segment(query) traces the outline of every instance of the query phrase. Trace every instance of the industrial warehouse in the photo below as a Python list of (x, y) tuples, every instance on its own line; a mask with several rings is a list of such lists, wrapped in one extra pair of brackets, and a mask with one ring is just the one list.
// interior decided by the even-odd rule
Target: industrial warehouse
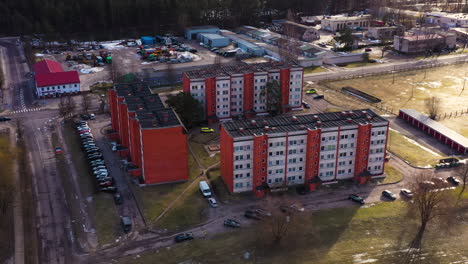
[(236, 193), (240, 192), (253, 191), (257, 197), (263, 197), (269, 190), (297, 185), (305, 185), (308, 189), (313, 190), (321, 184), (335, 183), (339, 180), (352, 179), (359, 183), (365, 183), (368, 179), (381, 177), (384, 172), (385, 153), (386, 153), (389, 122), (369, 109), (340, 112), (283, 117), (259, 118), (248, 121), (240, 121), (226, 122), (221, 125), (221, 171), (223, 179), (230, 192)]
[(118, 151), (121, 156), (129, 159), (135, 167), (130, 174), (140, 179), (140, 183), (149, 184), (157, 184), (178, 182), (187, 180), (188, 176), (187, 149), (187, 136), (184, 127), (173, 110), (165, 107), (158, 94), (152, 94), (146, 84), (118, 84), (108, 92), (112, 126), (114, 133), (110, 135), (115, 139), (119, 139), (121, 144), (125, 149)]

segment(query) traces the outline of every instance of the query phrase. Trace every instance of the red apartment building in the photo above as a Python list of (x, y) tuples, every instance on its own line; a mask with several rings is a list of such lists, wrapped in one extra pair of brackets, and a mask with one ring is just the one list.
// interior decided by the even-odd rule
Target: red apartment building
[(221, 175), (230, 192), (236, 193), (240, 192), (253, 191), (257, 197), (261, 197), (268, 191), (296, 185), (305, 185), (309, 190), (313, 190), (321, 184), (335, 183), (339, 180), (352, 179), (360, 183), (364, 183), (371, 178), (384, 177), (384, 165), (388, 134), (389, 122), (369, 109), (341, 112), (281, 117), (259, 118), (248, 121), (229, 121), (221, 124)]
[(132, 175), (139, 178), (140, 182), (146, 184), (158, 184), (184, 181), (188, 179), (187, 140), (185, 129), (173, 109), (165, 107), (158, 94), (153, 94), (145, 84), (117, 84), (108, 92), (112, 126), (115, 132), (112, 137), (119, 140), (126, 149), (118, 151), (120, 155), (129, 159), (136, 168), (131, 171)]
[(285, 63), (281, 62), (270, 62), (255, 64), (237, 63), (233, 65), (211, 66), (196, 70), (183, 72), (183, 88), (184, 92), (190, 92), (194, 98), (201, 102), (204, 108), (206, 117), (208, 121), (213, 122), (220, 120), (229, 120), (236, 116), (244, 115), (248, 117), (267, 114), (267, 104), (266, 85), (269, 81), (276, 80), (280, 85), (282, 96), (282, 104), (284, 112), (296, 108), (300, 108), (302, 102), (303, 72), (303, 68)]

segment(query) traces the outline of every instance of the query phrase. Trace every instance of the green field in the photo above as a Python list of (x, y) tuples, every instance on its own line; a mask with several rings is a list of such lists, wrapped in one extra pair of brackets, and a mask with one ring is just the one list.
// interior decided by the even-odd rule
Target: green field
[[(454, 65), (434, 68), (423, 70), (410, 71), (393, 74), (379, 75), (370, 77), (328, 82), (328, 85), (334, 89), (340, 89), (346, 86), (350, 86), (357, 89), (382, 99), (383, 103), (391, 108), (397, 109), (408, 108), (415, 109), (422, 112), (426, 112), (424, 104), (424, 99), (434, 96), (441, 99), (441, 113), (453, 111), (467, 110), (468, 94), (468, 89), (462, 90), (465, 76), (467, 73), (468, 66), (461, 64)], [(350, 108), (359, 108), (359, 103)]]
[(381, 183), (383, 184), (394, 183), (399, 181), (403, 179), (403, 173), (394, 167), (387, 163), (386, 165), (385, 163), (385, 167), (384, 171), (386, 175), (386, 178), (383, 179)]
[[(197, 239), (167, 248), (147, 253), (136, 259), (134, 257), (122, 259), (118, 263), (137, 263), (141, 264), (158, 263), (203, 263), (207, 264), (212, 263), (258, 263), (281, 264), (285, 263), (304, 264), (352, 264), (375, 263), (382, 264), (399, 263), (401, 255), (415, 235), (417, 230), (417, 222), (407, 216), (406, 202), (398, 201), (394, 202), (384, 202), (368, 207), (361, 207), (355, 206), (319, 211), (303, 215), (290, 230), (280, 244), (272, 244), (270, 235), (261, 222), (256, 222), (254, 226), (229, 231), (207, 240), (203, 239)], [(453, 230), (431, 226), (425, 235), (425, 239), (423, 244), (425, 263), (435, 264), (456, 263), (455, 261), (468, 259), (466, 248), (468, 241), (468, 224), (465, 217), (464, 220), (459, 220)], [(243, 256), (247, 251), (251, 255), (247, 261)], [(466, 217), (466, 211), (462, 214)]]
[(10, 146), (8, 133), (2, 131), (0, 134), (0, 167), (2, 168), (0, 171), (0, 205), (2, 210), (0, 210), (1, 215), (0, 222), (0, 237), (2, 238), (0, 242), (0, 263), (7, 263), (7, 259), (14, 254), (14, 232), (13, 224), (14, 226), (13, 215), (13, 197), (11, 196), (14, 191), (15, 186), (14, 185), (13, 162), (15, 162), (15, 158), (14, 153)]
[(439, 159), (443, 157), (444, 155), (440, 153), (436, 153), (430, 152), (414, 142), (410, 139), (400, 133), (390, 129), (388, 146), (388, 150), (396, 154), (413, 165), (418, 166), (427, 167), (431, 167), (437, 163)]
[(304, 70), (304, 74), (310, 74), (323, 72), (327, 72), (327, 69), (324, 68), (319, 66), (312, 66), (308, 67), (305, 67)]
[(441, 120), (439, 122), (448, 127), (452, 129), (462, 135), (466, 137), (468, 137), (468, 113), (463, 116), (454, 118), (449, 118)]

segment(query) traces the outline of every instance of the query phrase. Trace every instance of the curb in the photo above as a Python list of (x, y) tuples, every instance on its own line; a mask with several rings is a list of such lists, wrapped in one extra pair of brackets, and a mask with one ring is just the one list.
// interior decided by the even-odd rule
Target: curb
[(397, 157), (411, 167), (417, 169), (422, 169), (426, 170), (429, 169), (433, 169), (432, 167), (430, 168), (418, 166), (411, 164), (411, 163), (400, 156), (392, 151), (388, 149), (386, 150), (391, 153), (393, 155)]

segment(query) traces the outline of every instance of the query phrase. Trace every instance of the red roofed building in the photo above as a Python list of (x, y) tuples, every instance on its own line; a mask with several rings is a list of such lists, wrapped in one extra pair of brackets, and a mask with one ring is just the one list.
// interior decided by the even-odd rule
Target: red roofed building
[(60, 63), (47, 59), (34, 64), (36, 91), (38, 98), (45, 98), (56, 97), (62, 94), (78, 94), (80, 91), (80, 81), (79, 76), (77, 71), (64, 71)]

